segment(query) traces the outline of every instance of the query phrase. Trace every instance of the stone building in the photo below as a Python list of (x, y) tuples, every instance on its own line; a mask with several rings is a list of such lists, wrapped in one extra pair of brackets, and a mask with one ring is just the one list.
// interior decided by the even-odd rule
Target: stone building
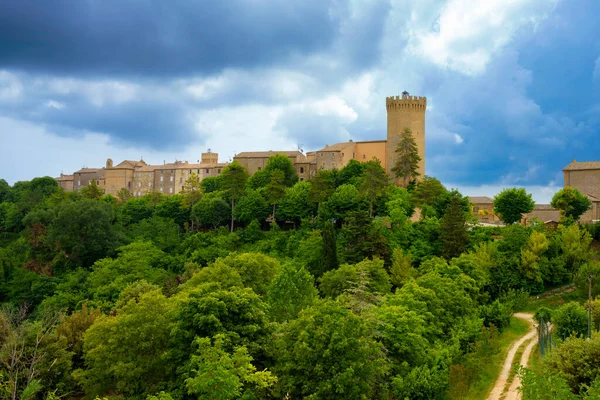
[(113, 167), (113, 162), (111, 158), (107, 159), (104, 171), (104, 182), (105, 180), (104, 189), (106, 194), (116, 196), (118, 191), (125, 187), (133, 194), (136, 189), (133, 184), (134, 178), (134, 174), (137, 168), (143, 167), (147, 165), (143, 160), (137, 161), (129, 160), (125, 160)]
[(386, 98), (387, 120), (387, 136), (385, 140), (362, 141), (356, 142), (351, 140), (326, 146), (319, 150), (304, 155), (299, 151), (272, 151), (244, 152), (237, 154), (234, 158), (247, 169), (249, 174), (252, 175), (265, 167), (269, 157), (276, 154), (283, 154), (290, 158), (296, 168), (300, 180), (309, 179), (318, 169), (341, 169), (353, 159), (361, 162), (365, 162), (377, 158), (385, 170), (390, 174), (395, 160), (395, 150), (401, 134), (405, 128), (410, 128), (416, 143), (421, 160), (418, 171), (421, 178), (425, 173), (425, 125), (426, 97), (410, 96), (406, 91), (400, 96)]
[(73, 190), (77, 191), (86, 186), (89, 185), (92, 180), (95, 180), (97, 185), (102, 188), (104, 188), (104, 175), (105, 171), (104, 168), (83, 168), (73, 173)]
[(565, 187), (569, 186), (575, 188), (588, 197), (592, 203), (592, 207), (580, 219), (581, 222), (590, 222), (600, 220), (600, 161), (580, 162), (574, 160), (563, 169)]
[(501, 221), (499, 217), (494, 214), (493, 199), (489, 197), (483, 196), (469, 196), (468, 199), (471, 205), (471, 209), (473, 216), (477, 217), (479, 221), (489, 223), (500, 223)]
[(386, 158), (387, 172), (391, 174), (391, 169), (393, 168), (396, 156), (395, 151), (401, 134), (405, 128), (410, 128), (418, 148), (418, 152), (421, 159), (418, 171), (421, 178), (425, 175), (425, 162), (426, 158), (425, 147), (425, 116), (427, 104), (427, 97), (414, 96), (410, 96), (408, 92), (404, 91), (401, 96), (389, 97), (386, 98), (387, 119), (387, 131)]
[(74, 175), (65, 175), (61, 173), (61, 175), (57, 178), (55, 178), (59, 185), (59, 187), (63, 188), (66, 191), (73, 191), (74, 179)]
[(560, 211), (554, 208), (549, 204), (536, 204), (531, 212), (523, 215), (522, 224), (526, 225), (530, 224), (533, 219), (535, 219), (540, 222), (546, 224), (553, 222), (558, 222), (560, 219)]

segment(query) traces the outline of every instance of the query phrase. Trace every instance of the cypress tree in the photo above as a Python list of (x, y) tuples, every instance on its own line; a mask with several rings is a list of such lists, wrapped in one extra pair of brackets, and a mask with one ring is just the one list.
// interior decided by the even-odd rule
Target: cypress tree
[(323, 273), (328, 271), (337, 269), (339, 267), (337, 253), (337, 248), (335, 230), (333, 223), (330, 221), (326, 221), (322, 231), (323, 247), (323, 267), (322, 271)]
[(466, 223), (466, 215), (461, 204), (461, 198), (458, 196), (453, 196), (447, 209), (441, 221), (440, 228), (440, 235), (442, 242), (443, 255), (448, 260), (458, 256), (466, 250), (468, 242), (467, 228)]

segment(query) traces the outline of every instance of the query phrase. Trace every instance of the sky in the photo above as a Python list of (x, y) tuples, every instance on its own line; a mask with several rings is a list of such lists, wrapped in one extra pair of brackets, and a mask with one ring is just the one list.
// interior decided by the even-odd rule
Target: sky
[(219, 153), (220, 161), (228, 161), (239, 151), (318, 149), (340, 141), (385, 139), (386, 133), (385, 97), (404, 92), (428, 98), (426, 121), (426, 173), (467, 195), (494, 195), (505, 187), (526, 187), (538, 202), (547, 202), (563, 184), (562, 169), (574, 159), (581, 161), (600, 160), (600, 134), (600, 0), (230, 0), (226, 1), (52, 0), (0, 1), (0, 177), (11, 183), (40, 176), (66, 174), (84, 167), (103, 167), (106, 160), (141, 159), (154, 164), (179, 160), (194, 162), (209, 148)]

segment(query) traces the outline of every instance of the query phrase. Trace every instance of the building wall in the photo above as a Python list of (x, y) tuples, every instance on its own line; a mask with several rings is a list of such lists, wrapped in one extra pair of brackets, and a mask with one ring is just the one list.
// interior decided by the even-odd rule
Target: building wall
[(133, 185), (133, 176), (134, 170), (131, 168), (107, 168), (104, 173), (105, 181), (105, 194), (109, 194), (115, 196), (120, 189), (127, 188), (132, 194), (134, 190)]
[[(526, 226), (531, 219), (536, 218), (542, 223), (551, 220), (555, 221), (559, 221), (560, 217), (560, 213), (559, 210), (553, 209), (547, 207), (536, 209), (538, 206), (537, 204), (535, 209), (530, 213), (523, 215), (523, 221)], [(546, 205), (541, 205), (544, 206)]]
[[(487, 203), (473, 203), (471, 209), (472, 213), (479, 221), (486, 222), (497, 222), (501, 220), (495, 213), (494, 215), (493, 204)], [(480, 211), (487, 211), (487, 215), (480, 214)]]
[(154, 191), (154, 171), (149, 171), (148, 168), (142, 168), (142, 170), (135, 170), (133, 173), (133, 177), (132, 186), (129, 190), (133, 196), (143, 196), (149, 193)]
[(588, 194), (598, 198), (600, 198), (600, 170), (572, 170), (568, 171), (564, 171), (564, 186), (569, 186), (577, 189), (584, 194)]
[[(317, 170), (322, 169), (328, 170), (336, 168), (337, 169), (342, 169), (344, 160), (341, 151), (319, 151), (316, 155), (316, 166)], [(347, 152), (347, 148), (344, 150)]]
[(75, 172), (73, 176), (74, 176), (73, 186), (74, 190), (79, 190), (89, 184), (91, 180), (95, 180), (100, 188), (104, 188), (104, 170), (94, 170), (90, 171), (80, 170), (82, 171)]
[[(355, 159), (362, 162), (366, 162), (371, 160), (375, 157), (379, 160), (383, 168), (387, 170), (387, 156), (386, 151), (387, 145), (387, 141), (383, 140), (380, 141), (356, 142), (354, 150), (355, 155)], [(349, 160), (343, 165), (345, 166), (349, 161)]]
[(171, 194), (175, 194), (175, 173), (176, 167), (175, 165), (167, 167), (162, 166), (154, 171), (154, 186), (155, 190), (159, 192), (167, 195)]
[(425, 162), (426, 158), (425, 149), (425, 123), (426, 101), (426, 97), (410, 96), (403, 94), (402, 96), (386, 97), (387, 123), (386, 168), (390, 175), (395, 161), (395, 151), (401, 134), (406, 127), (410, 128), (418, 148), (418, 152), (421, 159), (418, 170), (420, 179), (425, 175)]

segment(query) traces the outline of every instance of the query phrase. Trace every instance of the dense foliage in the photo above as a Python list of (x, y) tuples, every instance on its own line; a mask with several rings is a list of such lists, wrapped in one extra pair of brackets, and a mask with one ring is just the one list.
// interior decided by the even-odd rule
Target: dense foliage
[[(376, 160), (361, 164), (353, 161), (341, 170), (319, 171), (313, 180), (300, 182), (287, 157), (275, 157), (261, 173), (249, 178), (241, 165), (233, 162), (219, 178), (190, 178), (183, 192), (169, 197), (156, 193), (134, 198), (124, 191), (116, 198), (104, 195), (96, 185), (78, 193), (65, 192), (49, 177), (9, 185), (0, 180), (0, 396), (14, 399), (101, 398), (154, 399), (236, 398), (447, 399), (471, 384), (479, 368), (476, 362), (497, 347), (497, 334), (507, 326), (523, 292), (538, 293), (551, 286), (570, 282), (590, 257), (590, 233), (573, 224), (548, 232), (541, 226), (478, 227), (473, 224), (467, 199), (429, 176), (406, 189), (395, 186)], [(581, 333), (581, 312), (566, 310), (552, 317), (565, 335)], [(591, 377), (573, 377), (573, 382), (591, 383)], [(419, 219), (412, 218), (417, 206), (421, 211)]]

